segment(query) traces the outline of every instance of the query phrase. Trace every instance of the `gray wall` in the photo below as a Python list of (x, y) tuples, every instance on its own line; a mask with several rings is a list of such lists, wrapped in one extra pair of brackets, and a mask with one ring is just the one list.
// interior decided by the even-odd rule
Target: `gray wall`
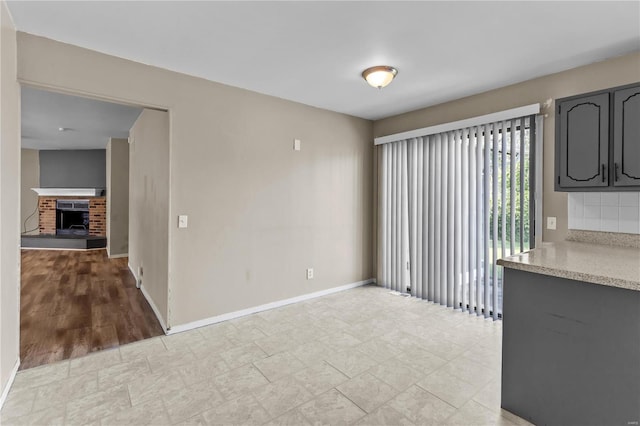
[(107, 203), (106, 213), (107, 215), (107, 250), (109, 257), (121, 257), (127, 255), (128, 251), (129, 229), (129, 145), (127, 139), (119, 139), (111, 138), (107, 146), (106, 153), (107, 193), (106, 191)]
[(105, 150), (40, 150), (40, 187), (45, 188), (106, 188), (106, 155)]

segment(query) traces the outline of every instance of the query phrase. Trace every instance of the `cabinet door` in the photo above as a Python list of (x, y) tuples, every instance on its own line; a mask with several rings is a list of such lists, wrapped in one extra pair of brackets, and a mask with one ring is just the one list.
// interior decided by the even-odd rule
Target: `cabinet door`
[(603, 93), (565, 101), (559, 105), (559, 135), (559, 153), (558, 173), (560, 187), (569, 188), (592, 187), (608, 187), (609, 106), (609, 93)]
[(613, 145), (614, 161), (614, 186), (636, 186), (640, 187), (640, 86), (619, 90), (614, 92), (613, 104), (613, 137), (614, 141)]

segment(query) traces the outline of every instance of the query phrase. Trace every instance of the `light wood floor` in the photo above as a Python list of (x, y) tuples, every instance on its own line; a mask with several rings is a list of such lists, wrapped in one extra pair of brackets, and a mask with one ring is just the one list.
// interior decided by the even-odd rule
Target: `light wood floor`
[(21, 370), (82, 355), (163, 334), (160, 326), (152, 310), (135, 284), (135, 280), (127, 266), (127, 258), (109, 259), (105, 250), (76, 251), (22, 250), (20, 348)]

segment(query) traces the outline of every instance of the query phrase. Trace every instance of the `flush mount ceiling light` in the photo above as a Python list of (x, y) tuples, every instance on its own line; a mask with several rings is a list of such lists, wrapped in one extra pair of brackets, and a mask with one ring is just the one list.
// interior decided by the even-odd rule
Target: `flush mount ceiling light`
[(380, 89), (388, 85), (394, 78), (398, 72), (396, 68), (389, 66), (375, 66), (367, 69), (362, 72), (362, 76), (367, 82), (367, 83), (373, 87)]

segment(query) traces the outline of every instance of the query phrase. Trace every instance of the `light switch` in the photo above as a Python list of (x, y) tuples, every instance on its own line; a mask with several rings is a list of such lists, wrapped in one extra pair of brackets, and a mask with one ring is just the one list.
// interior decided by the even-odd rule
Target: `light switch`
[(186, 215), (179, 215), (178, 220), (178, 227), (181, 228), (187, 228), (188, 226), (188, 216)]
[(556, 230), (556, 217), (547, 217), (547, 229), (552, 230)]
[(301, 140), (299, 139), (294, 139), (294, 150), (296, 151), (300, 151), (301, 149)]

